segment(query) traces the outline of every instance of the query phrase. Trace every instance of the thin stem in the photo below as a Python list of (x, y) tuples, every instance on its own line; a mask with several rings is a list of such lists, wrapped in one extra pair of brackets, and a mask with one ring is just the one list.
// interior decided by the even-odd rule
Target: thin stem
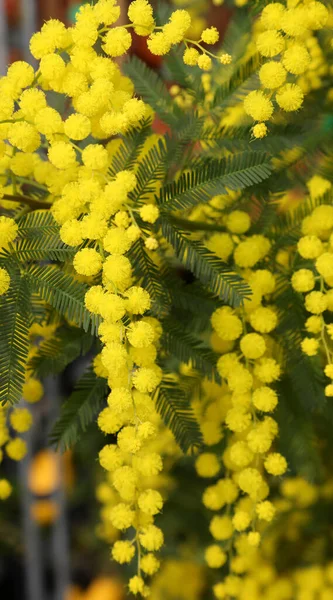
[(4, 194), (2, 199), (9, 200), (15, 202), (28, 204), (31, 208), (37, 209), (42, 208), (49, 208), (53, 205), (51, 203), (30, 198), (31, 197), (16, 195)]
[(27, 178), (19, 176), (19, 180), (21, 184), (22, 182), (30, 185), (34, 187), (47, 192), (48, 194), (49, 192), (49, 190), (44, 186), (38, 183)]
[(191, 231), (218, 231), (225, 232), (226, 230), (225, 226), (217, 225), (204, 222), (200, 221), (193, 221), (185, 219), (179, 217), (171, 216), (170, 219), (174, 224), (184, 227)]

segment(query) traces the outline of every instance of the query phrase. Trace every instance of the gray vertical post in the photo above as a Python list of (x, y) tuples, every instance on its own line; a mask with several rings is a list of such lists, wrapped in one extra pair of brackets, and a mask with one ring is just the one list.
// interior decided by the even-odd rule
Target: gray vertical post
[(22, 42), (23, 58), (28, 62), (34, 66), (36, 65), (36, 61), (32, 56), (29, 50), (29, 42), (32, 35), (34, 33), (37, 31), (37, 5), (36, 0), (21, 0), (21, 27), (22, 37), (21, 35)]
[[(66, 513), (66, 500), (64, 484), (63, 462), (59, 453), (57, 456), (59, 473), (59, 487), (51, 498), (56, 502), (58, 509), (58, 518), (55, 520), (52, 531), (52, 563), (54, 578), (54, 589), (53, 600), (65, 600), (66, 595), (70, 582), (70, 563), (69, 552), (68, 531)], [(60, 389), (58, 377), (48, 377), (44, 382), (45, 394), (49, 405), (47, 413), (49, 420), (49, 427), (52, 428), (55, 420), (59, 415), (60, 403)]]
[(0, 0), (0, 76), (5, 75), (7, 67), (8, 61), (8, 47), (7, 22), (5, 8), (5, 0)]
[[(31, 509), (34, 499), (29, 487), (28, 481), (29, 469), (33, 456), (33, 444), (34, 432), (38, 424), (38, 420), (29, 432), (25, 436), (28, 451), (24, 459), (19, 462), (19, 470), (21, 506), (23, 526), (24, 546), (25, 575), (26, 587), (26, 596), (27, 600), (45, 600), (43, 585), (43, 570), (41, 544), (39, 528), (37, 522), (32, 518)], [(32, 413), (37, 413), (33, 409)]]

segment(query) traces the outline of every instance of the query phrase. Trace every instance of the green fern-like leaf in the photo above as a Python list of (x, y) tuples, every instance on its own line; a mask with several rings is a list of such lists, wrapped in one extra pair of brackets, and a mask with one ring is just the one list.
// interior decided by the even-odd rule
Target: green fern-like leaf
[(115, 154), (112, 158), (109, 170), (110, 175), (115, 176), (119, 171), (126, 170), (131, 170), (136, 165), (138, 157), (148, 136), (151, 132), (151, 123), (150, 118), (146, 120), (142, 121), (140, 125), (127, 132), (125, 137), (121, 138), (120, 144)]
[(135, 190), (130, 195), (131, 199), (136, 202), (139, 203), (147, 199), (148, 195), (154, 191), (156, 182), (162, 180), (165, 176), (168, 167), (169, 151), (168, 145), (166, 139), (161, 139), (155, 144), (143, 158), (140, 162), (136, 172), (137, 184)]
[(86, 331), (90, 328), (93, 334), (98, 330), (99, 320), (95, 315), (91, 315), (84, 306), (84, 297), (87, 290), (88, 286), (74, 279), (74, 277), (68, 273), (64, 273), (61, 269), (54, 265), (47, 265), (43, 266), (33, 265), (28, 268), (26, 275), (33, 291), (39, 294), (41, 298), (55, 308), (58, 312), (69, 320), (74, 322)]
[(94, 339), (91, 335), (77, 328), (67, 326), (63, 326), (57, 330), (53, 338), (43, 341), (39, 346), (37, 352), (29, 363), (29, 368), (39, 377), (44, 377), (50, 374), (63, 372), (66, 366), (82, 355), (86, 354), (90, 349), (93, 343)]
[(19, 218), (17, 222), (19, 229), (19, 236), (28, 238), (43, 237), (56, 234), (59, 230), (59, 227), (54, 220), (53, 216), (49, 210), (35, 210)]
[(271, 173), (270, 159), (264, 153), (251, 153), (247, 152), (218, 160), (206, 160), (193, 171), (182, 174), (178, 181), (168, 184), (161, 189), (158, 204), (163, 210), (170, 211), (187, 209), (201, 203), (208, 202), (215, 195), (227, 193), (227, 189), (236, 190), (245, 188), (261, 182), (269, 177)]
[(220, 299), (234, 307), (241, 305), (244, 299), (250, 297), (251, 293), (251, 289), (248, 285), (238, 274), (233, 271), (220, 259), (199, 242), (188, 239), (185, 232), (173, 226), (167, 219), (162, 217), (162, 231), (164, 236), (174, 249), (176, 255), (183, 265), (193, 273), (203, 284), (207, 285), (213, 294), (217, 295)]
[(42, 237), (19, 239), (12, 248), (12, 254), (18, 258), (21, 262), (30, 261), (50, 260), (61, 261), (65, 261), (71, 258), (75, 255), (76, 250), (68, 246), (61, 241), (58, 235), (50, 235), (47, 234)]
[(257, 89), (257, 79), (255, 75), (260, 65), (260, 57), (258, 54), (254, 54), (245, 62), (240, 62), (227, 80), (217, 87), (212, 103), (212, 110), (217, 109), (219, 110), (237, 99), (238, 100), (243, 97), (253, 89)]
[(129, 76), (134, 83), (136, 91), (156, 112), (164, 122), (170, 125), (175, 126), (178, 120), (175, 113), (176, 106), (163, 81), (156, 72), (149, 68), (145, 63), (135, 56), (132, 56), (129, 60), (125, 62), (123, 66), (125, 74)]
[(63, 451), (72, 447), (78, 440), (95, 418), (105, 399), (107, 392), (107, 384), (105, 380), (96, 376), (91, 367), (79, 380), (73, 392), (62, 406), (60, 416), (55, 424), (50, 436), (50, 442)]
[(17, 402), (21, 399), (22, 391), (22, 387), (25, 381), (25, 369), (27, 361), (29, 349), (29, 339), (28, 335), (31, 318), (31, 310), (30, 301), (31, 291), (25, 278), (20, 276), (19, 271), (7, 264), (7, 268), (11, 277), (11, 283), (10, 288), (5, 297), (1, 297), (0, 309), (0, 403), (7, 403), (13, 404)]
[(220, 380), (216, 369), (217, 357), (202, 341), (173, 319), (168, 319), (163, 322), (163, 348), (170, 354), (175, 357), (181, 362), (188, 364), (190, 363), (194, 369), (197, 369), (207, 377), (214, 380)]
[(163, 284), (159, 268), (149, 256), (145, 248), (143, 240), (139, 239), (135, 243), (130, 250), (129, 255), (133, 267), (134, 273), (138, 281), (150, 294), (152, 302), (151, 310), (153, 314), (160, 318), (168, 312), (170, 302), (167, 288)]
[(178, 444), (184, 453), (190, 450), (201, 446), (202, 442), (202, 438), (198, 424), (188, 398), (187, 391), (181, 387), (177, 381), (171, 376), (165, 375), (164, 379), (156, 391), (154, 397), (156, 408), (163, 420), (165, 424), (172, 432)]

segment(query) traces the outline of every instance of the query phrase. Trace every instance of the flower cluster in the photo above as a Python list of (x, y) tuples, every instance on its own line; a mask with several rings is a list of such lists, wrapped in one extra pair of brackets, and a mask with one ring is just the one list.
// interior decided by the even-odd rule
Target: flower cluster
[(271, 120), (275, 109), (273, 99), (280, 110), (287, 113), (295, 111), (301, 108), (306, 93), (321, 86), (321, 79), (328, 73), (329, 67), (325, 63), (322, 52), (314, 33), (325, 27), (329, 17), (329, 11), (323, 3), (314, 0), (288, 4), (288, 9), (282, 3), (276, 2), (270, 3), (263, 9), (260, 19), (260, 28), (256, 40), (256, 47), (261, 57), (266, 60), (259, 70), (259, 77), (262, 89), (249, 92), (244, 101), (244, 108), (247, 115), (258, 122), (252, 129), (254, 138), (261, 138), (265, 136), (268, 130), (266, 122)]
[[(275, 507), (267, 498), (269, 493), (268, 480), (269, 476), (279, 477), (286, 472), (287, 462), (281, 454), (274, 450), (273, 443), (278, 433), (278, 426), (272, 415), (279, 400), (273, 384), (280, 378), (281, 370), (270, 335), (278, 324), (277, 312), (271, 300), (276, 284), (274, 275), (267, 269), (255, 269), (256, 263), (266, 256), (270, 248), (269, 240), (261, 236), (248, 236), (235, 244), (228, 233), (215, 234), (207, 243), (225, 260), (233, 253), (235, 263), (243, 269), (252, 291), (252, 296), (244, 304), (244, 308), (236, 311), (226, 306), (216, 309), (211, 320), (213, 329), (212, 342), (214, 350), (222, 354), (216, 365), (223, 385), (204, 383), (205, 394), (209, 400), (205, 404), (205, 411), (201, 418), (201, 425), (205, 442), (210, 447), (219, 443), (223, 435), (223, 425), (227, 441), (227, 446), (221, 461), (213, 450), (200, 454), (196, 461), (196, 470), (200, 477), (217, 478), (223, 466), (227, 474), (205, 490), (202, 503), (210, 510), (218, 512), (210, 521), (210, 530), (215, 542), (206, 549), (206, 561), (210, 567), (218, 569), (227, 561), (233, 546), (238, 553), (238, 540), (240, 533), (250, 547), (257, 547), (260, 543), (258, 523), (271, 521), (275, 514)], [(250, 226), (249, 215), (240, 211), (233, 211), (228, 215), (227, 224), (229, 231), (240, 234), (245, 232)], [(231, 589), (227, 583), (227, 593), (233, 595)], [(239, 499), (239, 493), (246, 495)], [(232, 561), (238, 560), (238, 554)]]
[[(305, 323), (305, 330), (306, 334), (301, 343), (302, 350), (308, 357), (315, 357), (322, 353), (325, 364), (324, 371), (328, 381), (325, 390), (326, 396), (333, 396), (333, 366), (331, 342), (333, 338), (333, 328), (331, 322), (330, 314), (333, 310), (333, 305), (332, 301), (333, 273), (332, 233), (333, 229), (333, 207), (328, 204), (319, 204), (311, 213), (303, 219), (301, 227), (302, 236), (298, 240), (295, 256), (295, 264), (294, 271), (291, 277), (291, 287), (302, 296), (307, 316)], [(308, 183), (309, 190), (312, 197), (321, 197), (333, 187), (329, 181), (315, 175)]]

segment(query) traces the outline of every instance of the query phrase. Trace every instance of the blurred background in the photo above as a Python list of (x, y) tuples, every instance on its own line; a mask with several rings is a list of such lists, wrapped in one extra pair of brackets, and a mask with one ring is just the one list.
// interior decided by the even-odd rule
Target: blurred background
[[(48, 444), (48, 435), (59, 413), (60, 404), (73, 390), (74, 384), (86, 367), (86, 360), (78, 360), (59, 377), (43, 381), (45, 392), (43, 400), (32, 407), (34, 426), (27, 436), (28, 456), (17, 465), (5, 458), (1, 465), (1, 476), (9, 479), (13, 486), (13, 493), (9, 502), (0, 502), (0, 597), (12, 600), (124, 600), (124, 588), (121, 576), (109, 559), (109, 549), (112, 533), (103, 530), (100, 521), (101, 506), (98, 501), (103, 502), (103, 475), (96, 458), (104, 442), (96, 427), (92, 426), (73, 452), (58, 455)], [(165, 568), (157, 580), (153, 600), (197, 600), (206, 596), (204, 578), (201, 568), (195, 561), (195, 544), (203, 543), (208, 530), (206, 520), (195, 511), (202, 493), (199, 483), (193, 490), (193, 470), (191, 462), (183, 458), (174, 469), (182, 469), (182, 489), (174, 489), (170, 483), (168, 509), (159, 522), (169, 538), (166, 544), (170, 549), (170, 556), (165, 558)], [(72, 0), (0, 0), (0, 76), (4, 75), (9, 64), (16, 60), (25, 60), (33, 64), (29, 49), (30, 36), (49, 18), (61, 19), (67, 26), (74, 22), (76, 12), (82, 3)], [(223, 0), (216, 0), (215, 5), (209, 0), (173, 0), (175, 8), (189, 8), (194, 16), (191, 37), (195, 37), (207, 23), (216, 25), (222, 34), (225, 29), (232, 11), (228, 6), (220, 6)], [(158, 57), (149, 54), (144, 38), (134, 37), (132, 51), (157, 70), (160, 65)], [(180, 545), (184, 556), (183, 562), (173, 560), (175, 547)], [(165, 579), (172, 582), (175, 595), (169, 596), (164, 587)], [(127, 0), (120, 0), (124, 13), (127, 9)], [(189, 544), (188, 533), (192, 529), (193, 533)], [(183, 592), (184, 576), (188, 582)]]

